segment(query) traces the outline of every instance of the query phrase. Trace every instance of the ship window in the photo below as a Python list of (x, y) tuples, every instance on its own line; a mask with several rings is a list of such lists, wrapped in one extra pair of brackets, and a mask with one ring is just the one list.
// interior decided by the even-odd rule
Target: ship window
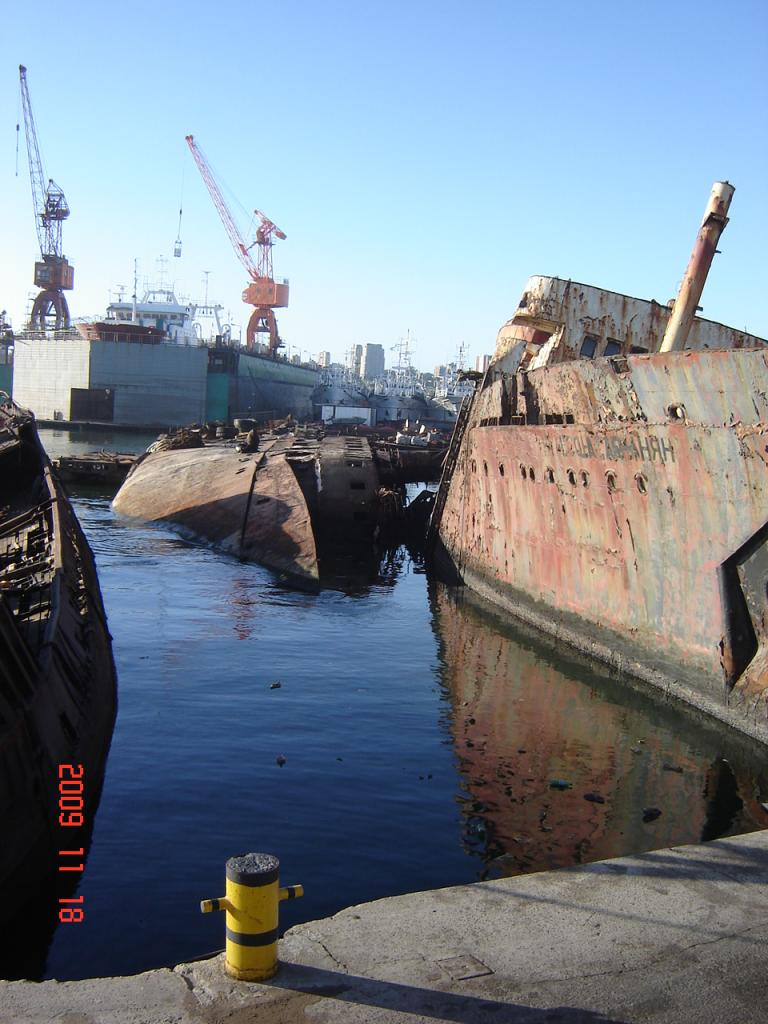
[(590, 335), (585, 335), (580, 351), (580, 356), (587, 358), (593, 358), (597, 350), (599, 340), (596, 336)]
[(528, 293), (524, 292), (520, 300), (519, 305), (520, 308), (527, 308), (528, 302)]
[(630, 354), (647, 354), (649, 350), (646, 347), (634, 345), (630, 349)]
[(641, 473), (635, 474), (635, 479), (638, 491), (643, 495), (647, 494), (647, 478)]
[(499, 472), (502, 477), (504, 477), (505, 473), (504, 465), (503, 464), (499, 464)]
[(529, 477), (531, 481), (535, 481), (535, 472), (533, 467), (529, 467)]
[(609, 338), (607, 341), (604, 352), (604, 356), (612, 356), (621, 352), (621, 343), (615, 339)]
[(525, 466), (521, 464), (520, 467), (521, 475), (523, 479), (527, 479), (527, 471)]
[(567, 477), (570, 484), (574, 486), (576, 485), (576, 475), (573, 469), (567, 469)]
[(686, 417), (686, 413), (685, 406), (681, 404), (676, 403), (668, 406), (668, 414), (671, 419), (676, 420), (685, 421)]
[(608, 491), (612, 494), (616, 489), (617, 485), (616, 480), (616, 475), (610, 471), (606, 473), (606, 480)]
[(483, 464), (484, 472), (487, 477), (488, 471), (488, 469), (487, 462), (484, 461)]
[(581, 482), (584, 487), (589, 487), (589, 474), (585, 471), (581, 471)]
[(546, 471), (546, 478), (549, 483), (554, 483), (554, 472), (552, 468), (548, 467)]

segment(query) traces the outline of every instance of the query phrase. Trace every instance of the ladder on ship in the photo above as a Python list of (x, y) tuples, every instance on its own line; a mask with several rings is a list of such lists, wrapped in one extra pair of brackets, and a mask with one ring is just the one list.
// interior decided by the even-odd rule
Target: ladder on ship
[(443, 466), (439, 485), (428, 527), (426, 539), (428, 551), (433, 547), (437, 537), (444, 508), (454, 470), (476, 392), (464, 398), (457, 417), (447, 454)]

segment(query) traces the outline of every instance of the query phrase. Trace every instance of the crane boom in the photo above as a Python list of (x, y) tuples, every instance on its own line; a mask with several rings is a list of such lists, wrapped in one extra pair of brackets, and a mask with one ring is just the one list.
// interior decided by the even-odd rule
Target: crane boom
[(245, 268), (251, 278), (255, 279), (259, 276), (257, 268), (242, 238), (210, 167), (204, 155), (194, 139), (194, 135), (187, 135), (185, 139), (229, 237), (238, 258)]
[(70, 212), (63, 190), (50, 178), (47, 183), (43, 170), (35, 124), (26, 77), (26, 66), (19, 65), (21, 95), (24, 117), (28, 159), (37, 234), (43, 258), (50, 256), (62, 258), (62, 222), (69, 216)]

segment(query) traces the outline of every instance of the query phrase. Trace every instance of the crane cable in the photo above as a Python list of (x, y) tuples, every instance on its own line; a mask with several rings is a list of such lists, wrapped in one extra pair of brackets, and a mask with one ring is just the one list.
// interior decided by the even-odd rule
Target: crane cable
[(179, 220), (178, 222), (177, 237), (174, 247), (174, 257), (181, 257), (182, 242), (181, 239), (181, 228), (183, 208), (184, 175), (184, 167), (182, 167), (182, 173), (180, 197)]
[(16, 135), (15, 173), (15, 176), (18, 177), (19, 151), (20, 119), (21, 121), (21, 92), (19, 92), (18, 101), (17, 112)]

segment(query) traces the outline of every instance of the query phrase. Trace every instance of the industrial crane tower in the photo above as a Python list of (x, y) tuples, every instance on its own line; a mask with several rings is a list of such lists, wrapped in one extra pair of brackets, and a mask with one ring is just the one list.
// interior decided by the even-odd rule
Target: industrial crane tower
[(41, 260), (35, 263), (34, 282), (41, 290), (35, 298), (30, 319), (30, 327), (44, 330), (51, 318), (57, 329), (70, 328), (70, 315), (64, 291), (74, 287), (74, 268), (65, 258), (62, 251), (62, 223), (71, 213), (62, 189), (51, 179), (45, 180), (26, 77), (26, 68), (20, 64), (19, 71), (29, 167), (36, 227), (41, 253)]
[[(203, 153), (191, 134), (185, 139), (229, 237), (238, 258), (250, 276), (251, 282), (242, 293), (243, 302), (255, 307), (248, 324), (246, 333), (247, 349), (253, 349), (257, 334), (265, 334), (268, 339), (269, 353), (274, 359), (282, 342), (278, 334), (274, 309), (288, 307), (289, 286), (287, 282), (276, 282), (273, 277), (272, 256), (272, 238), (285, 239), (287, 235), (259, 210), (254, 211), (260, 222), (254, 242), (251, 246), (246, 246), (222, 194), (215, 177)], [(250, 251), (254, 244), (258, 248), (255, 261)]]

